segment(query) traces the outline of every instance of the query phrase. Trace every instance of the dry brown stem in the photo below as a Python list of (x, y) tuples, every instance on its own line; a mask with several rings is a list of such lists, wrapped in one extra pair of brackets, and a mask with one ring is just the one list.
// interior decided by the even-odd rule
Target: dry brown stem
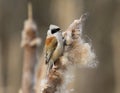
[[(40, 88), (39, 92), (36, 93), (56, 93), (54, 92), (58, 91), (58, 93), (61, 93), (60, 90), (61, 92), (60, 88), (62, 85), (64, 81), (64, 77), (67, 70), (70, 64), (74, 64), (72, 63), (76, 64), (76, 61), (73, 59), (80, 60), (75, 58), (77, 57), (74, 56), (70, 54), (74, 54), (79, 56), (77, 58), (78, 58), (82, 55), (81, 51), (80, 51), (76, 48), (80, 47), (81, 48), (80, 42), (81, 38), (80, 36), (81, 36), (82, 25), (84, 20), (85, 20), (86, 16), (86, 14), (85, 14), (79, 19), (74, 21), (68, 28), (64, 33), (63, 31), (63, 35), (66, 41), (65, 52), (64, 50), (63, 56), (60, 57), (55, 63), (55, 67), (53, 67), (48, 76), (46, 80), (45, 75), (43, 78), (39, 78), (41, 79), (41, 83), (39, 87), (40, 87)], [(42, 67), (41, 66), (41, 71), (45, 71), (42, 73), (45, 73), (46, 72), (44, 68)], [(62, 93), (65, 93), (63, 90)], [(40, 77), (43, 75), (41, 73), (41, 76)], [(46, 64), (41, 64), (44, 65)], [(74, 57), (71, 57), (72, 56)]]

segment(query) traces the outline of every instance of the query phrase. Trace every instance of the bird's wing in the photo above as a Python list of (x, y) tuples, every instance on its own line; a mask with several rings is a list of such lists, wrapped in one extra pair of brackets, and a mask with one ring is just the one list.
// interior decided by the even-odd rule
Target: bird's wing
[(57, 41), (56, 37), (52, 36), (54, 37), (48, 37), (45, 42), (45, 63), (47, 64), (49, 61), (53, 53), (57, 46)]

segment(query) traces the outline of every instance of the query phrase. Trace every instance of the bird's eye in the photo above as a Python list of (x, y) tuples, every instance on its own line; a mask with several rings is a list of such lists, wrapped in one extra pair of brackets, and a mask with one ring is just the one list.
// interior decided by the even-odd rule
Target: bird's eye
[(61, 29), (59, 28), (55, 28), (57, 29), (52, 29), (51, 32), (53, 34), (59, 31)]

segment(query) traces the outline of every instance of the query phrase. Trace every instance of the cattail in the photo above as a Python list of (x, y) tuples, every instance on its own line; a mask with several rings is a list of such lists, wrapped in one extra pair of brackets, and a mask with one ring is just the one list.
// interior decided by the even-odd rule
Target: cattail
[(41, 44), (41, 40), (37, 35), (37, 27), (32, 17), (32, 6), (30, 2), (28, 5), (28, 18), (24, 23), (24, 27), (22, 32), (22, 36), (21, 47), (24, 48), (24, 55), (23, 68), (22, 83), (22, 87), (21, 92), (24, 93), (34, 93), (35, 76), (35, 66), (37, 62), (37, 46)]
[[(87, 67), (95, 67), (97, 63), (95, 54), (94, 53), (91, 47), (91, 45), (82, 38), (82, 32), (83, 28), (82, 27), (85, 20), (87, 16), (87, 14), (83, 14), (80, 19), (74, 21), (68, 28), (64, 33), (63, 31), (63, 36), (66, 42), (65, 48), (63, 54), (55, 63), (55, 69), (54, 66), (50, 72), (49, 71), (48, 77), (46, 80), (45, 75), (42, 79), (41, 77), (40, 87), (39, 89), (40, 93), (69, 93), (74, 90), (73, 88), (67, 89), (67, 86), (74, 80), (74, 76), (72, 76), (69, 72), (73, 69), (70, 67), (74, 67), (76, 65), (80, 67), (82, 66)], [(45, 73), (46, 72), (43, 65), (41, 68), (41, 71), (44, 71), (43, 73)], [(46, 64), (42, 64), (44, 65), (45, 65)]]
[(63, 31), (63, 35), (66, 41), (67, 47), (64, 53), (64, 55), (67, 59), (70, 62), (68, 63), (77, 64), (77, 66), (91, 67), (95, 67), (96, 66), (98, 62), (97, 62), (95, 54), (90, 42), (86, 42), (83, 37), (82, 32), (83, 28), (83, 24), (87, 16), (86, 12), (85, 14), (82, 15), (80, 19), (74, 21), (68, 28), (64, 33)]

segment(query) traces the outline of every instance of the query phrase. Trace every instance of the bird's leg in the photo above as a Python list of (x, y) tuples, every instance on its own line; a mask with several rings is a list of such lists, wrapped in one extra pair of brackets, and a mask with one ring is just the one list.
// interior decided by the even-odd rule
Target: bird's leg
[(58, 69), (60, 65), (61, 64), (57, 61), (59, 60), (58, 58), (55, 62), (54, 60), (53, 69)]
[(53, 68), (56, 69), (57, 67), (54, 62), (53, 64)]

